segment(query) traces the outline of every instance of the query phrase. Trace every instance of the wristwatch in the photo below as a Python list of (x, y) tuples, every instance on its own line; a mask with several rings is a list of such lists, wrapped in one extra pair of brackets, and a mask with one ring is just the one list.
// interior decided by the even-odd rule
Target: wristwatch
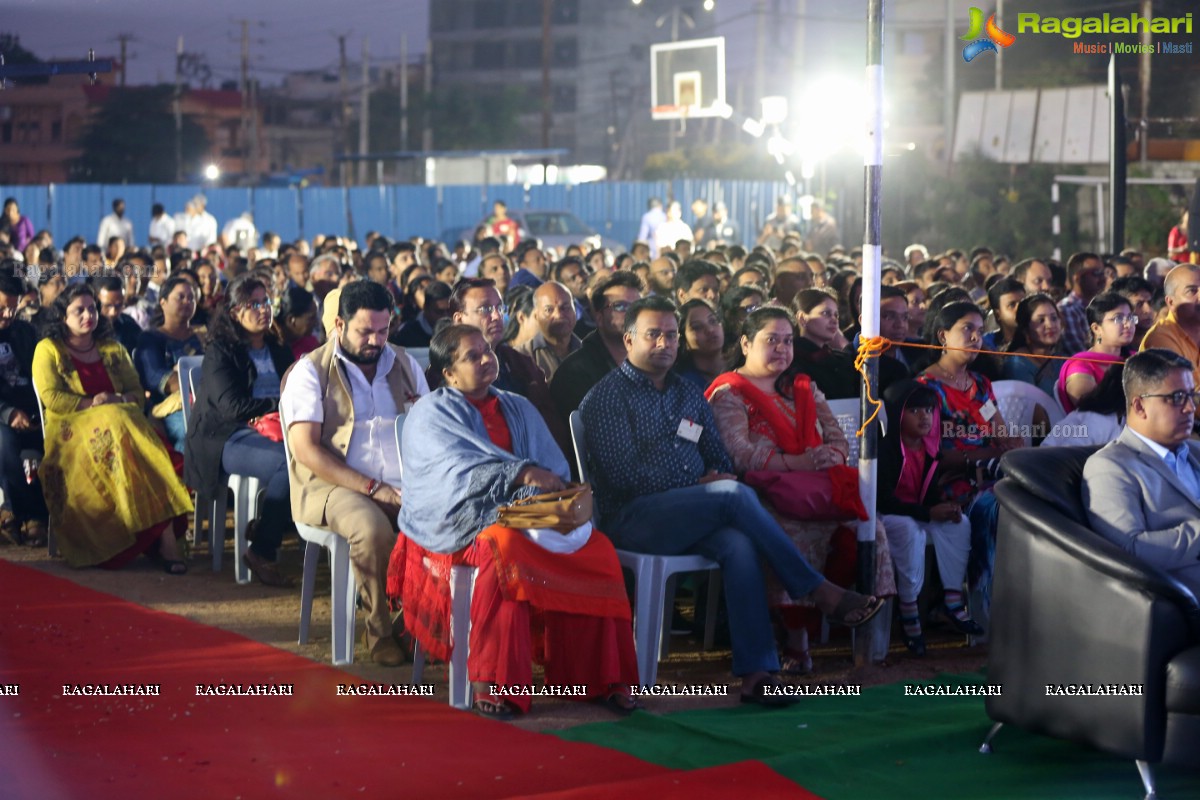
[(378, 491), (382, 484), (378, 481), (374, 479), (370, 479), (367, 484), (365, 492), (366, 496), (371, 497)]

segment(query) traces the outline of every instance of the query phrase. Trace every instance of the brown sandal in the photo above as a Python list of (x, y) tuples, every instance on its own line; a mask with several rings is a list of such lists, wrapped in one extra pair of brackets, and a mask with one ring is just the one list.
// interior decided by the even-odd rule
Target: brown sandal
[(833, 611), (828, 615), (830, 622), (852, 628), (856, 628), (870, 621), (885, 606), (885, 600), (874, 596), (866, 596), (846, 589)]

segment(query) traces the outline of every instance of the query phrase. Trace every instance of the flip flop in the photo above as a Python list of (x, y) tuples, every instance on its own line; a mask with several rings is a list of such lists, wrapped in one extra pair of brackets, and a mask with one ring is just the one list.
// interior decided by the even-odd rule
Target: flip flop
[[(867, 596), (847, 590), (843, 594), (833, 612), (828, 615), (830, 622), (852, 628), (859, 627), (872, 619), (884, 607), (886, 600), (873, 596)], [(850, 617), (854, 612), (863, 612), (851, 621)]]
[(507, 701), (489, 696), (475, 698), (472, 707), (472, 711), (482, 717), (499, 721), (510, 721), (516, 718), (520, 712)]

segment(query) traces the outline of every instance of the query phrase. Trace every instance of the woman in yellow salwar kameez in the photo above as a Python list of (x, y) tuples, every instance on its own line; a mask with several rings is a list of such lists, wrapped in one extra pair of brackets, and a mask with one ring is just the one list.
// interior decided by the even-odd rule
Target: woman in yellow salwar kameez
[(54, 301), (44, 339), (36, 347), (31, 374), (44, 406), (45, 456), (39, 473), (50, 512), (50, 526), (66, 561), (73, 567), (96, 566), (117, 569), (144, 552), (161, 557), (165, 570), (172, 575), (187, 572), (175, 540), (186, 532), (186, 514), (193, 508), (186, 490), (178, 478), (167, 449), (142, 412), (145, 394), (128, 354), (114, 337), (108, 321), (99, 315), (92, 288), (86, 284), (72, 284)]

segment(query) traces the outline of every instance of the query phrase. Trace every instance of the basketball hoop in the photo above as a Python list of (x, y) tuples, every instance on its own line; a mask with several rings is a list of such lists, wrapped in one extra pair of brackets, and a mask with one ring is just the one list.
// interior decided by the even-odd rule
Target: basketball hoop
[(717, 37), (707, 39), (651, 45), (651, 104), (652, 118), (656, 120), (679, 120), (684, 123), (689, 118), (720, 116), (726, 107), (725, 94), (724, 38)]

